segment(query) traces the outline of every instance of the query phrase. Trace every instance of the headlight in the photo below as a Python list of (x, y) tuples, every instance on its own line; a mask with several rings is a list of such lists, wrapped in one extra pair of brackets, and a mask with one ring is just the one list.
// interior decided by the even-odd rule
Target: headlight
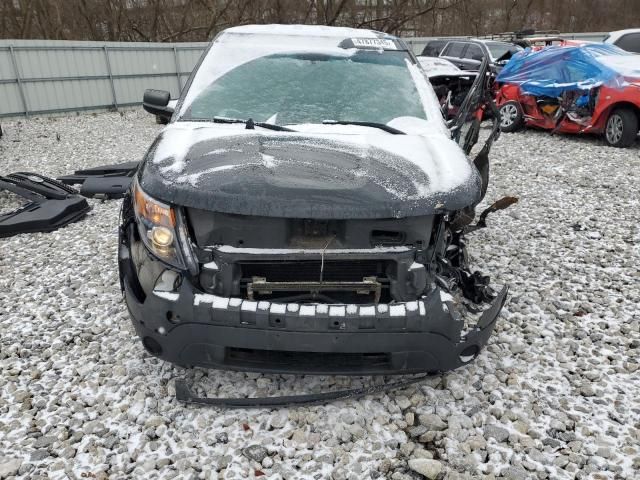
[(135, 216), (141, 238), (149, 250), (157, 257), (165, 262), (181, 269), (186, 269), (185, 262), (178, 243), (176, 221), (176, 213), (173, 208), (151, 197), (141, 190), (138, 181), (134, 179), (132, 192)]

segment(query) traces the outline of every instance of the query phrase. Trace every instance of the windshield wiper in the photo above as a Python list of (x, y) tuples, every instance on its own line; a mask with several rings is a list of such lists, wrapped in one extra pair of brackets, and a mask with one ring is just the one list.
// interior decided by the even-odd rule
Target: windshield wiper
[(267, 129), (278, 131), (284, 131), (293, 132), (297, 131), (280, 125), (264, 122), (255, 122), (250, 118), (246, 120), (233, 118), (221, 117), (213, 117), (213, 123), (243, 123), (246, 125), (246, 129), (253, 129), (257, 126)]
[(331, 125), (352, 125), (370, 127), (377, 128), (385, 131), (392, 134), (406, 134), (402, 131), (382, 123), (371, 122), (361, 121), (345, 121), (329, 120), (325, 120), (321, 123)]

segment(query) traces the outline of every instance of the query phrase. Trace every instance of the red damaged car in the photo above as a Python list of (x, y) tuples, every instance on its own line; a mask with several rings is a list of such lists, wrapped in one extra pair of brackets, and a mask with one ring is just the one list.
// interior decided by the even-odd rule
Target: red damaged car
[(536, 127), (556, 132), (578, 134), (586, 133), (603, 134), (609, 145), (616, 147), (629, 147), (635, 142), (639, 130), (640, 118), (640, 56), (626, 52), (612, 45), (596, 44), (569, 46), (551, 46), (538, 51), (527, 50), (514, 56), (497, 77), (496, 103), (501, 111), (501, 131), (512, 132), (524, 126)]

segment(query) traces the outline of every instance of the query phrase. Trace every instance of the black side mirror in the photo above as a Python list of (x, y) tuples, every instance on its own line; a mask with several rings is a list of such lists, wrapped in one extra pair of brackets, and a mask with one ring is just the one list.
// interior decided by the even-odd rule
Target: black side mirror
[(484, 56), (480, 54), (474, 54), (476, 55), (472, 55), (472, 60), (478, 61), (481, 62), (484, 58)]
[(166, 119), (166, 122), (168, 122), (174, 111), (172, 107), (168, 106), (170, 99), (170, 93), (167, 91), (151, 89), (146, 89), (143, 96), (143, 106), (144, 110), (162, 119)]

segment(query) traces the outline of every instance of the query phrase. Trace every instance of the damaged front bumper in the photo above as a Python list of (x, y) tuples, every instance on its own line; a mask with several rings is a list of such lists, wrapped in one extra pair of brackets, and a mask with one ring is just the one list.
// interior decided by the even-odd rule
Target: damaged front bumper
[(219, 296), (203, 293), (184, 275), (177, 288), (163, 291), (157, 289), (144, 293), (139, 285), (127, 243), (120, 243), (120, 267), (123, 290), (135, 329), (148, 352), (174, 364), (249, 371), (288, 373), (338, 374), (395, 374), (424, 372), (433, 373), (449, 371), (472, 361), (488, 341), (507, 295), (505, 286), (473, 326), (465, 326), (465, 321), (457, 315), (449, 296), (436, 287), (421, 300), (373, 305), (343, 305), (281, 303)]

